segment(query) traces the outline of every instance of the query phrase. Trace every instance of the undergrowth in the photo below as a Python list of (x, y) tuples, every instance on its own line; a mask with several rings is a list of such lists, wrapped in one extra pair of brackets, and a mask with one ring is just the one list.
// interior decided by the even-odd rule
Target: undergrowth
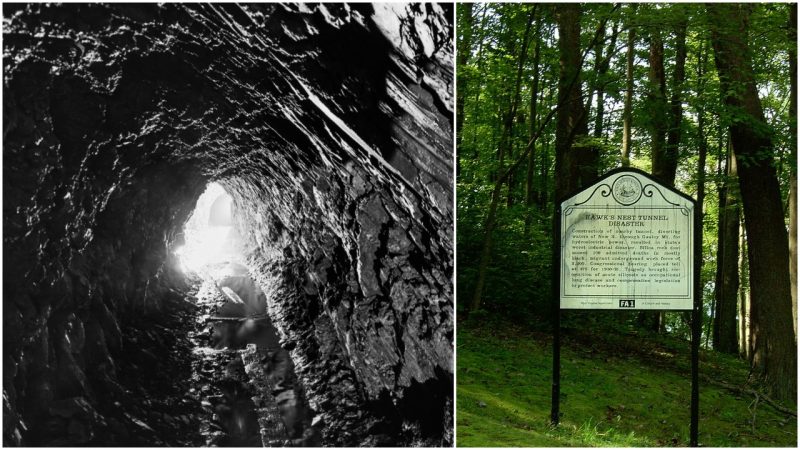
[[(562, 337), (560, 426), (550, 426), (552, 367), (552, 338), (548, 332), (532, 331), (500, 321), (472, 321), (459, 323), (457, 343), (457, 446), (462, 447), (555, 447), (559, 446), (606, 447), (688, 446), (690, 411), (689, 344), (683, 341), (666, 337), (628, 333), (594, 333), (585, 329), (567, 329)], [(795, 447), (797, 443), (797, 417), (779, 412), (767, 404), (754, 402), (753, 396), (700, 381), (699, 441), (701, 445), (718, 447), (761, 446)], [(749, 370), (743, 361), (711, 351), (701, 351), (700, 374), (739, 387), (747, 381)]]

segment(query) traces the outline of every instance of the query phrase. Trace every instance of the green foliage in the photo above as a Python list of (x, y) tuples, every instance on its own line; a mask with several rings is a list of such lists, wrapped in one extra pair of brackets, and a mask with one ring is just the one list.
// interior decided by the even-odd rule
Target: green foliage
[[(498, 225), (495, 232), (492, 256), (493, 263), (488, 272), (484, 305), (489, 312), (503, 314), (521, 321), (526, 321), (542, 314), (550, 308), (549, 302), (538, 299), (549, 298), (551, 271), (551, 242), (549, 217), (537, 211), (532, 211), (532, 224), (529, 236), (524, 235), (524, 205), (502, 210), (498, 218)], [(457, 251), (458, 257), (457, 288), (459, 292), (472, 292), (477, 274), (477, 261), (480, 255), (484, 234), (482, 226), (483, 211), (473, 205), (482, 201), (488, 202), (488, 198), (491, 194), (487, 186), (478, 187), (467, 184), (458, 184), (457, 191), (459, 220), (457, 230)], [(466, 301), (457, 302), (459, 313), (465, 313)], [(459, 299), (469, 298), (460, 294)]]
[[(502, 142), (504, 121), (513, 98), (519, 54), (526, 25), (535, 5), (514, 3), (476, 3), (472, 8), (472, 21), (458, 14), (459, 42), (463, 42), (464, 24), (471, 22), (469, 56), (458, 68), (458, 90), (464, 92), (463, 124), (460, 157), (461, 174), (457, 182), (457, 272), (458, 312), (464, 314), (474, 292), (494, 186), (498, 179), (512, 164), (519, 162), (502, 187), (492, 234), (492, 244), (481, 308), (522, 323), (547, 318), (552, 300), (551, 284), (555, 121), (559, 67), (558, 37), (554, 21), (560, 5), (537, 5), (519, 96), (520, 100), (509, 137), (510, 144), (501, 167), (498, 152)], [(716, 68), (706, 7), (701, 4), (644, 4), (619, 6), (610, 4), (583, 4), (581, 20), (582, 86), (590, 125), (597, 114), (596, 88), (603, 87), (605, 104), (601, 137), (578, 136), (574, 147), (589, 146), (600, 150), (599, 173), (619, 166), (622, 135), (622, 103), (625, 95), (627, 34), (632, 27), (636, 33), (633, 81), (632, 166), (651, 171), (651, 124), (654, 106), (647, 102), (649, 33), (660, 30), (664, 43), (664, 62), (669, 96), (675, 91), (681, 93), (683, 108), (676, 189), (696, 196), (700, 172), (705, 175), (701, 285), (703, 294), (704, 325), (711, 323), (714, 297), (719, 204), (717, 190), (727, 183), (725, 172), (729, 125), (738, 121), (753, 123), (753, 118), (734, 108), (725, 107)], [(767, 122), (759, 125), (760, 132), (771, 137), (774, 146), (761, 154), (773, 161), (780, 177), (783, 196), (787, 195), (789, 177), (797, 165), (789, 156), (796, 137), (791, 135), (788, 101), (789, 90), (788, 53), (796, 44), (787, 38), (788, 4), (748, 4), (750, 27), (749, 40), (758, 87)], [(679, 86), (670, 86), (675, 68), (675, 26), (685, 19), (687, 23), (685, 81)], [(604, 58), (616, 27), (618, 33), (606, 74), (595, 71), (596, 47), (589, 47), (600, 26), (604, 26), (602, 45)], [(678, 313), (665, 314), (667, 333), (684, 339), (690, 334), (685, 315)], [(630, 329), (636, 322), (599, 314), (595, 326)], [(535, 118), (531, 183), (534, 195), (532, 206), (527, 205), (529, 159), (525, 153), (531, 143), (531, 121)], [(707, 148), (706, 165), (698, 170), (699, 148)], [(534, 94), (538, 105), (531, 118), (530, 101)], [(539, 43), (539, 65), (534, 67), (534, 51)], [(538, 90), (533, 92), (534, 73), (539, 77)], [(704, 327), (703, 343), (708, 342), (709, 327)]]

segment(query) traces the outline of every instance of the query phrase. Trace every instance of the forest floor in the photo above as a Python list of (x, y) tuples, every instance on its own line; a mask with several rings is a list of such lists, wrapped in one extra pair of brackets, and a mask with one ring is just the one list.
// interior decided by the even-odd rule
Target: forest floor
[[(550, 426), (552, 366), (552, 334), (528, 330), (502, 322), (486, 322), (480, 325), (465, 321), (458, 324), (457, 349), (457, 447), (555, 447), (559, 446), (612, 447), (688, 446), (690, 418), (690, 348), (687, 342), (662, 336), (615, 333), (596, 334), (579, 328), (562, 332), (560, 424), (556, 429)], [(699, 445), (709, 447), (797, 447), (797, 416), (781, 412), (766, 401), (743, 388), (749, 376), (748, 366), (740, 359), (701, 349), (700, 364)], [(778, 404), (777, 408), (791, 408), (796, 413), (796, 407)]]

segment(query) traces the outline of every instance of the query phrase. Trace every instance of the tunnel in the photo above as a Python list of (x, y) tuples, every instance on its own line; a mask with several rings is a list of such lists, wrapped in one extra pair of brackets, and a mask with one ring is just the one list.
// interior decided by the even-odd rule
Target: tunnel
[[(3, 444), (9, 446), (448, 446), (453, 443), (453, 154), (453, 7), (445, 4), (72, 4), (3, 4)], [(226, 230), (219, 246), (191, 246), (203, 226)], [(206, 250), (206, 260), (187, 257)]]

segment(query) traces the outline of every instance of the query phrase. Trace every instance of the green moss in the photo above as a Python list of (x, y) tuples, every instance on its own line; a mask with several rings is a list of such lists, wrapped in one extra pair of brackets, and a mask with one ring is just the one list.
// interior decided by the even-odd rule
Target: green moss
[[(641, 336), (604, 336), (603, 349), (587, 348), (569, 340), (562, 346), (561, 423), (556, 429), (549, 425), (552, 366), (551, 342), (547, 335), (526, 333), (518, 329), (491, 334), (487, 331), (459, 325), (457, 355), (457, 446), (462, 447), (541, 447), (576, 446), (597, 447), (684, 446), (688, 445), (690, 380), (686, 373), (689, 356), (688, 345), (679, 341), (648, 341), (648, 355), (631, 353), (629, 340), (645, 341)], [(751, 397), (740, 397), (719, 387), (701, 382), (699, 440), (702, 446), (796, 446), (797, 418), (787, 416), (762, 403), (756, 410), (755, 429), (752, 425)], [(701, 358), (701, 372), (714, 379), (740, 385), (746, 378), (748, 370), (744, 363), (735, 358), (704, 351)], [(615, 348), (624, 349), (618, 352), (608, 351)]]

